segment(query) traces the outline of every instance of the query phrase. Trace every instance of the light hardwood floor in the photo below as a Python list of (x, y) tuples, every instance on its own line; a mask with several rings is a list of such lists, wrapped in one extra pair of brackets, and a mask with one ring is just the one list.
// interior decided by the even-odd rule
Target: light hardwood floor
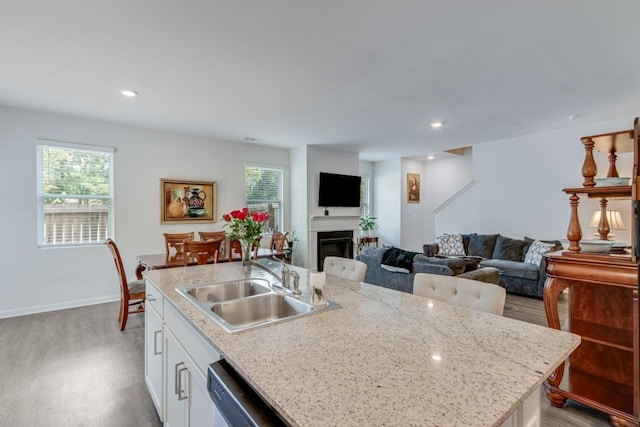
[[(161, 426), (144, 383), (144, 322), (143, 315), (131, 315), (125, 332), (119, 332), (117, 320), (118, 303), (104, 304), (0, 320), (0, 426)], [(580, 426), (589, 427), (610, 426), (608, 418), (571, 404), (563, 409), (551, 407), (543, 395), (542, 400), (542, 427)], [(542, 301), (508, 295), (504, 313), (506, 317), (546, 325)]]
[(131, 315), (125, 332), (120, 332), (117, 317), (119, 303), (103, 304), (0, 320), (0, 426), (119, 426), (161, 426), (144, 382), (144, 315)]

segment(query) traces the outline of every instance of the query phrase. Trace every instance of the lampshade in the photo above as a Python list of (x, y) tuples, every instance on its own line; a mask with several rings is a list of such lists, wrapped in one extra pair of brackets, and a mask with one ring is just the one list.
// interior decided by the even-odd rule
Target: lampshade
[[(625, 229), (625, 227), (621, 217), (620, 211), (608, 210), (606, 212), (609, 225), (610, 229)], [(601, 210), (596, 210), (593, 214), (589, 223), (589, 227), (594, 228), (598, 228), (600, 222), (601, 214)]]

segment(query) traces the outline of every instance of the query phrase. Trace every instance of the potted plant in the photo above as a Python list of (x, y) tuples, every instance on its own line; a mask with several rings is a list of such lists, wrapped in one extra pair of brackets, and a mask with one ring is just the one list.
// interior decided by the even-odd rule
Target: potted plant
[(378, 228), (378, 226), (375, 221), (378, 218), (369, 215), (365, 215), (360, 218), (360, 222), (359, 225), (364, 235), (370, 236), (372, 231)]
[(293, 249), (294, 242), (299, 241), (298, 237), (296, 236), (296, 232), (294, 227), (291, 232), (287, 236), (287, 244), (288, 248)]

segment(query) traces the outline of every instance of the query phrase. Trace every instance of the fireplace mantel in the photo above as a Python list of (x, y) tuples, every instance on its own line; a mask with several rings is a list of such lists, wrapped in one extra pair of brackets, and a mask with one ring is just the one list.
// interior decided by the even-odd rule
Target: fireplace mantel
[(345, 216), (343, 215), (337, 216), (339, 215), (333, 216), (315, 215), (309, 217), (309, 231), (324, 231), (347, 230), (354, 230), (359, 228), (360, 216), (354, 215)]

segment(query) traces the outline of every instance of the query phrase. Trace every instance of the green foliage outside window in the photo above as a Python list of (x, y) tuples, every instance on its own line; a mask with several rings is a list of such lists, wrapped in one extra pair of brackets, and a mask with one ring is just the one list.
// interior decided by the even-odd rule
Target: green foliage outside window
[(282, 230), (283, 222), (282, 214), (283, 192), (283, 169), (255, 166), (245, 166), (245, 192), (247, 206), (252, 210), (264, 211), (270, 214), (270, 218), (267, 224), (265, 224), (265, 229), (269, 229)]
[[(110, 154), (101, 152), (74, 150), (55, 147), (43, 147), (41, 160), (42, 164), (42, 194), (48, 196), (44, 200), (45, 204), (59, 204), (64, 203), (66, 199), (76, 196), (110, 196)], [(79, 197), (75, 202), (79, 204), (103, 204), (100, 200)], [(61, 195), (57, 198), (51, 195)]]

